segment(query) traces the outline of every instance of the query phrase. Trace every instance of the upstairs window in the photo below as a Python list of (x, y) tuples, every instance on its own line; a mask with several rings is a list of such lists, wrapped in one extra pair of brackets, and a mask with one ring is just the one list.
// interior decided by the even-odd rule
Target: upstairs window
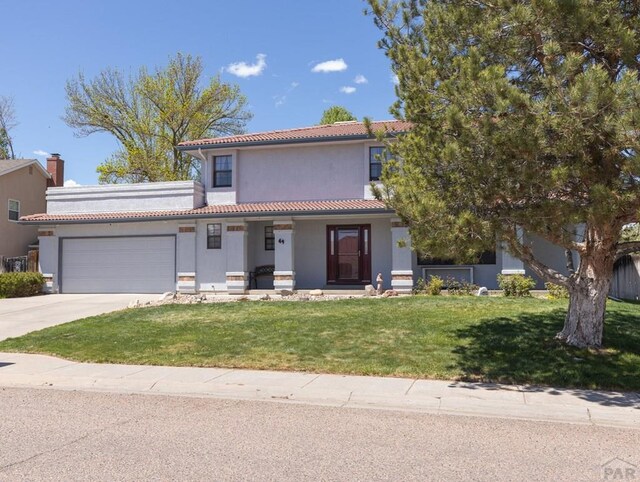
[(265, 226), (265, 238), (264, 249), (267, 251), (274, 251), (275, 247), (275, 237), (274, 233), (273, 226)]
[(213, 224), (207, 224), (207, 249), (221, 249), (222, 227), (221, 223), (217, 223)]
[(18, 221), (20, 217), (20, 202), (16, 200), (9, 199), (8, 204), (8, 219), (12, 221)]
[(369, 163), (370, 173), (370, 181), (379, 181), (382, 173), (382, 168), (383, 162), (390, 159), (390, 154), (388, 150), (384, 147), (370, 147)]
[(213, 187), (232, 187), (232, 155), (226, 155), (224, 156), (214, 156), (213, 161), (214, 170), (213, 175)]

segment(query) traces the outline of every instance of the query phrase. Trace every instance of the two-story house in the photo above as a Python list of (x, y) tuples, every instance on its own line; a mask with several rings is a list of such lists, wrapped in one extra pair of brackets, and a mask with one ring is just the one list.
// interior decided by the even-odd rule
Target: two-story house
[[(432, 274), (451, 275), (495, 288), (497, 273), (526, 272), (521, 262), (496, 246), (496, 252), (488, 253), (477, 266), (453, 266), (419, 258), (412, 250), (407, 228), (394, 213), (372, 197), (370, 185), (380, 177), (384, 146), (359, 121), (184, 142), (178, 148), (201, 160), (201, 179), (196, 181), (52, 188), (47, 191), (47, 213), (24, 217), (22, 223), (39, 225), (41, 269), (47, 281), (47, 291), (69, 293), (94, 292), (163, 292), (167, 291), (243, 293), (255, 286), (277, 290), (354, 287), (370, 284), (381, 272), (387, 287), (402, 292), (410, 291), (417, 277)], [(390, 139), (411, 128), (402, 121), (373, 122), (373, 131), (384, 130)], [(254, 280), (251, 273), (264, 266), (272, 266), (272, 278)]]
[(52, 156), (47, 162), (53, 174), (44, 169), (37, 159), (18, 159), (0, 160), (0, 257), (13, 257), (26, 255), (30, 245), (36, 242), (39, 230), (34, 226), (23, 226), (18, 223), (21, 216), (43, 212), (46, 208), (45, 193), (48, 186), (55, 185), (56, 181), (61, 182), (63, 172), (56, 172), (57, 162), (64, 162), (58, 157)]

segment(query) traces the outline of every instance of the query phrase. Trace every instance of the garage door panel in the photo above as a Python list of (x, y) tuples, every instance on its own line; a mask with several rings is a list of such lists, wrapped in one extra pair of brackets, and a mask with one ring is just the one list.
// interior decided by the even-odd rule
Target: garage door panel
[(62, 241), (62, 293), (158, 293), (175, 290), (175, 238), (171, 236), (153, 237), (84, 238), (67, 238)]

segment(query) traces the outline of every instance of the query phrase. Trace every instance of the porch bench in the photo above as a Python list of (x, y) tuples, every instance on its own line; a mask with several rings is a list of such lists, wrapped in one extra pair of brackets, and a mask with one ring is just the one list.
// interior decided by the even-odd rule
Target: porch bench
[(275, 269), (275, 265), (263, 265), (261, 266), (256, 266), (253, 271), (249, 272), (249, 288), (254, 287), (253, 288), (257, 289), (257, 277), (273, 276)]

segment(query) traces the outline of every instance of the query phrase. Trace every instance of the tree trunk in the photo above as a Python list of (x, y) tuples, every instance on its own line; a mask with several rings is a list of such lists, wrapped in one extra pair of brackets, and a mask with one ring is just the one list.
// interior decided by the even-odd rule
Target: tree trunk
[(568, 287), (570, 297), (568, 309), (563, 329), (556, 337), (570, 345), (578, 347), (601, 347), (607, 298), (609, 293), (613, 271), (613, 256), (606, 256), (599, 259), (582, 259), (576, 275)]

